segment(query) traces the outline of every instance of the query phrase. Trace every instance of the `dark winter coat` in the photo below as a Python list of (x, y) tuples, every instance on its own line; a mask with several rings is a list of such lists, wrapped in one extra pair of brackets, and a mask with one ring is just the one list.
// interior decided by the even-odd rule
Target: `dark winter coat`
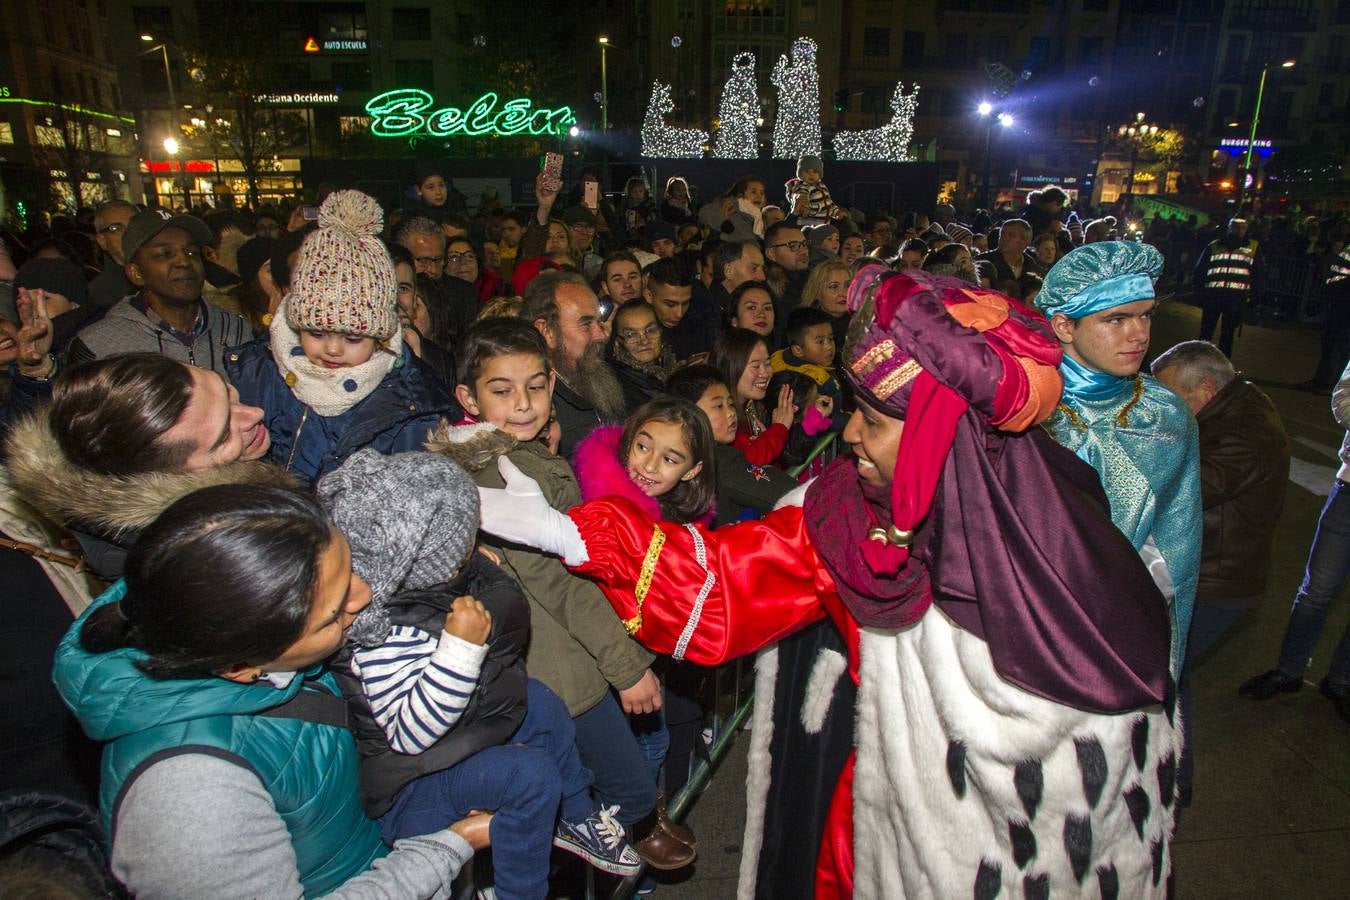
[(337, 467), (355, 451), (368, 446), (383, 454), (418, 450), (443, 416), (457, 422), (463, 415), (450, 392), (424, 363), (405, 346), (400, 359), (371, 394), (341, 416), (322, 417), (298, 399), (279, 373), (266, 337), (233, 349), (226, 356), (227, 377), (240, 394), (241, 402), (262, 408), (272, 442), (268, 458), (310, 484)]
[(441, 634), (449, 610), (457, 596), (468, 595), (482, 603), (492, 617), (487, 654), (468, 705), (452, 729), (424, 753), (412, 755), (393, 752), (351, 667), (351, 648), (345, 648), (329, 662), (348, 701), (360, 760), (359, 780), (362, 803), (368, 815), (378, 817), (391, 807), (402, 787), (418, 777), (449, 768), (481, 750), (507, 742), (525, 716), (527, 681), (524, 657), (530, 630), (529, 608), (516, 582), (484, 556), (476, 552), (451, 582), (432, 589), (402, 591), (387, 601), (391, 624), (416, 627), (433, 635)]
[(41, 407), (35, 415), (16, 424), (7, 435), (5, 465), (15, 493), (51, 521), (64, 526), (78, 539), (88, 568), (99, 577), (110, 581), (121, 577), (125, 556), (141, 531), (175, 500), (206, 487), (224, 484), (259, 484), (294, 485), (294, 479), (278, 467), (264, 462), (236, 462), (199, 471), (182, 473), (156, 472), (120, 477), (100, 474), (76, 465), (66, 457), (50, 428), (48, 407)]
[(1267, 396), (1248, 381), (1238, 376), (1221, 389), (1198, 413), (1200, 476), (1204, 526), (1196, 603), (1225, 607), (1248, 607), (1258, 602), (1265, 590), (1275, 535), (1284, 501), (1290, 461), (1290, 444), (1279, 414)]

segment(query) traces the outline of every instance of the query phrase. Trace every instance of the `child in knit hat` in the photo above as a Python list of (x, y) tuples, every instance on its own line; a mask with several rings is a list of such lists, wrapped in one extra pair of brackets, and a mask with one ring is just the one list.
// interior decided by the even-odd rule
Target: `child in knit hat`
[(550, 851), (556, 845), (615, 875), (635, 874), (641, 864), (610, 809), (602, 809), (591, 794), (592, 774), (579, 762), (573, 721), (561, 699), (540, 682), (526, 678), (524, 655), (530, 632), (530, 611), (517, 583), (475, 548), (479, 498), (471, 476), (446, 456), (421, 452), (382, 456), (366, 448), (318, 482), (319, 498), (351, 545), (352, 570), (371, 586), (371, 601), (348, 630), (348, 645), (330, 662), (346, 697), (361, 760), (359, 782), (366, 813), (379, 820), (386, 843), (428, 832), (425, 823), (456, 821), (455, 810), (493, 810), (490, 829), (498, 898), (541, 898), (547, 893)]
[(798, 160), (796, 176), (785, 183), (787, 207), (799, 220), (841, 218), (846, 217), (846, 211), (834, 203), (828, 188), (823, 183), (823, 162), (819, 156), (805, 155)]
[(460, 416), (453, 398), (430, 369), (404, 345), (398, 318), (398, 286), (393, 264), (379, 237), (383, 216), (377, 201), (361, 192), (350, 190), (331, 193), (320, 208), (318, 227), (302, 244), (289, 289), (269, 324), (269, 335), (226, 353), (227, 375), (245, 403), (263, 408), (272, 443), (269, 458), (311, 483), (362, 447), (371, 446), (383, 453), (418, 449), (443, 415)]

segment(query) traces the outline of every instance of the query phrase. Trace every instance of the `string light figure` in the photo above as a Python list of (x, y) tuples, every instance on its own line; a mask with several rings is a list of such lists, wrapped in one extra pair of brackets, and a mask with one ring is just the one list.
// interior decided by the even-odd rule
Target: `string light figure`
[(720, 124), (713, 156), (726, 159), (755, 159), (758, 155), (758, 125), (761, 115), (756, 76), (756, 56), (750, 52), (742, 52), (735, 56), (732, 63), (732, 72), (725, 85), (719, 109)]
[(778, 91), (778, 110), (773, 133), (773, 157), (779, 159), (796, 159), (804, 155), (820, 156), (822, 143), (820, 120), (819, 78), (816, 58), (818, 45), (810, 37), (799, 37), (793, 43), (788, 54), (781, 55), (771, 75), (771, 81)]
[(671, 127), (665, 124), (665, 116), (674, 109), (670, 85), (655, 80), (641, 131), (643, 156), (661, 158), (697, 158), (702, 156), (710, 136), (703, 130)]
[(836, 158), (840, 160), (860, 160), (898, 162), (912, 161), (907, 149), (913, 135), (915, 114), (917, 109), (919, 87), (916, 83), (910, 92), (906, 93), (903, 82), (897, 84), (890, 101), (893, 112), (892, 120), (884, 126), (874, 129), (855, 131), (841, 131), (835, 135), (833, 142)]

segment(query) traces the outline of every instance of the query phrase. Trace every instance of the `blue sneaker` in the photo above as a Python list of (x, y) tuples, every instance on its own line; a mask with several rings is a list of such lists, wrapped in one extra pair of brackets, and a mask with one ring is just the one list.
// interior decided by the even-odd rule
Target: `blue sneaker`
[(613, 817), (618, 806), (599, 809), (582, 822), (574, 823), (560, 820), (553, 839), (553, 845), (584, 859), (595, 868), (619, 876), (628, 876), (639, 871), (642, 864), (641, 858), (626, 840), (623, 826)]

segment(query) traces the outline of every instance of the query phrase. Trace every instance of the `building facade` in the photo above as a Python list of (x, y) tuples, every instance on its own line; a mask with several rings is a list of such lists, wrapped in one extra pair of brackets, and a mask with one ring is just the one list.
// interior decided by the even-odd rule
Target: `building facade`
[(0, 0), (0, 123), (0, 182), (3, 186), (4, 214), (13, 215), (38, 210), (72, 211), (114, 197), (131, 197), (136, 179), (136, 123), (123, 102), (110, 42), (110, 8), (104, 0), (63, 0), (44, 4)]

